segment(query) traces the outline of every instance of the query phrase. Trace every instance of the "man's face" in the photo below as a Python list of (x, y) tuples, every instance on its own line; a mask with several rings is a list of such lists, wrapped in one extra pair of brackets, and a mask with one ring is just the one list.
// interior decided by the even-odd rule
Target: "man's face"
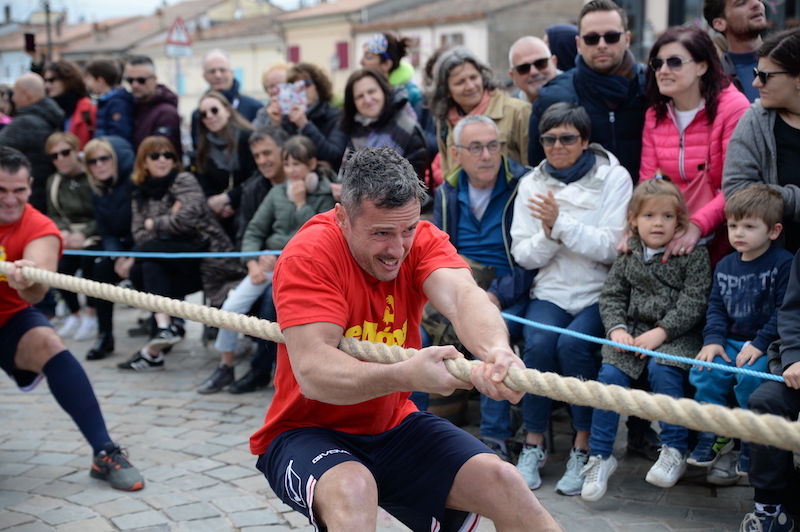
[(212, 89), (220, 92), (229, 90), (233, 84), (233, 73), (229, 61), (222, 55), (215, 54), (207, 57), (203, 64), (204, 72), (203, 76)]
[(420, 218), (420, 203), (413, 200), (402, 207), (394, 208), (378, 208), (370, 200), (362, 200), (361, 211), (357, 218), (351, 218), (341, 204), (337, 204), (335, 208), (336, 219), (354, 259), (363, 270), (380, 281), (391, 281), (397, 277), (403, 262), (410, 252)]
[[(512, 53), (513, 66), (509, 73), (515, 85), (528, 95), (528, 101), (533, 101), (538, 97), (540, 89), (551, 79), (556, 76), (556, 59), (542, 42), (524, 41), (516, 45)], [(540, 66), (545, 65), (541, 69), (531, 63), (536, 63)]]
[(752, 38), (756, 37), (767, 28), (767, 22), (765, 10), (765, 6), (761, 0), (727, 0), (724, 12), (724, 17), (714, 19), (714, 28), (723, 33), (744, 38)]
[(125, 78), (129, 83), (131, 89), (131, 93), (136, 100), (143, 101), (150, 99), (155, 93), (157, 86), (157, 80), (151, 68), (147, 65), (126, 65), (125, 70)]
[(0, 225), (9, 225), (14, 223), (21, 218), (31, 193), (31, 180), (29, 172), (25, 168), (21, 168), (15, 173), (11, 173), (4, 169), (0, 168)]
[[(502, 158), (500, 151), (494, 154), (490, 153), (490, 146), (500, 142), (496, 129), (487, 124), (469, 124), (463, 129), (458, 147), (453, 146), (453, 152), (455, 159), (463, 168), (471, 185), (479, 189), (486, 189), (494, 186), (501, 166)], [(476, 150), (480, 147), (480, 155), (474, 155), (470, 153), (470, 147)]]
[[(586, 14), (580, 22), (579, 34), (576, 38), (578, 52), (588, 67), (597, 73), (605, 75), (610, 74), (616, 70), (622, 62), (630, 44), (630, 33), (624, 30), (620, 14), (616, 11), (594, 11)], [(599, 39), (598, 43), (594, 45), (587, 45), (584, 36), (604, 36), (609, 33), (614, 34), (621, 33), (620, 38), (616, 43), (608, 43), (605, 37)]]
[(263, 140), (257, 141), (250, 146), (254, 159), (258, 169), (263, 176), (275, 184), (283, 183), (284, 177), (281, 156), (281, 150), (271, 137), (267, 137)]

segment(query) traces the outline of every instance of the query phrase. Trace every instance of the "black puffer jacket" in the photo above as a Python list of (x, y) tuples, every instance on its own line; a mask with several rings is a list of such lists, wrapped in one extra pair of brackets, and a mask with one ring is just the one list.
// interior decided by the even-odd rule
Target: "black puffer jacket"
[(347, 136), (338, 127), (341, 117), (341, 110), (332, 106), (327, 102), (320, 101), (309, 109), (307, 115), (308, 123), (300, 130), (284, 116), (282, 120), (281, 126), (290, 136), (300, 134), (310, 138), (317, 148), (317, 159), (328, 162), (336, 172), (342, 163), (343, 154), (347, 145)]

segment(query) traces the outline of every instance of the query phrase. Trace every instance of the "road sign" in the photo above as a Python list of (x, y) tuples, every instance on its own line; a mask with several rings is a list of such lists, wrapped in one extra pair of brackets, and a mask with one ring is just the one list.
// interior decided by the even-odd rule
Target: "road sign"
[(187, 46), (191, 46), (192, 42), (191, 36), (181, 17), (177, 17), (171, 27), (168, 33), (166, 42), (168, 45)]

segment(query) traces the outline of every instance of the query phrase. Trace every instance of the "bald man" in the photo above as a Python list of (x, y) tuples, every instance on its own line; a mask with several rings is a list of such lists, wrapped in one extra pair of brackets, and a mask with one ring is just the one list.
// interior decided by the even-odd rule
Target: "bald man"
[(553, 55), (548, 47), (542, 39), (532, 36), (524, 36), (516, 41), (509, 50), (509, 60), (510, 68), (509, 73), (514, 83), (519, 89), (511, 95), (520, 99), (531, 103), (538, 97), (540, 89), (548, 82), (562, 72), (557, 69), (557, 57)]
[[(253, 121), (259, 109), (263, 107), (262, 103), (251, 97), (239, 93), (240, 86), (239, 81), (234, 76), (234, 72), (229, 55), (222, 50), (216, 49), (207, 53), (203, 60), (203, 77), (209, 85), (209, 90), (214, 90), (223, 94), (237, 111), (249, 122)], [(199, 117), (197, 109), (192, 114), (192, 138), (195, 149), (197, 148), (198, 140)]]
[(32, 191), (29, 203), (41, 212), (46, 212), (46, 179), (56, 170), (45, 150), (45, 143), (50, 134), (61, 130), (64, 119), (64, 113), (54, 100), (46, 96), (44, 81), (40, 75), (33, 73), (26, 73), (19, 77), (14, 85), (13, 101), (16, 106), (13, 121), (0, 130), (0, 144), (17, 149), (24, 154), (31, 164), (31, 174), (33, 178)]

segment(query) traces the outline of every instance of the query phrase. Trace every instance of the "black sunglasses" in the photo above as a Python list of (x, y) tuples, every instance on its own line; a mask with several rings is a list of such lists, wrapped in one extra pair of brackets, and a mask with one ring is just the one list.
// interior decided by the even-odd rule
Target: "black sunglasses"
[(147, 157), (152, 161), (156, 161), (162, 156), (168, 160), (175, 160), (175, 154), (171, 152), (152, 152), (147, 154)]
[(694, 59), (690, 59), (684, 60), (679, 57), (675, 56), (671, 56), (666, 59), (656, 57), (651, 59), (650, 66), (653, 71), (659, 71), (665, 63), (670, 70), (676, 72), (682, 69), (683, 64), (694, 61)]
[(586, 45), (590, 46), (594, 46), (598, 44), (602, 37), (607, 44), (614, 44), (619, 42), (624, 32), (608, 32), (601, 35), (596, 33), (592, 33), (580, 36), (584, 41)]
[(532, 66), (541, 71), (546, 69), (548, 65), (551, 56), (545, 58), (541, 58), (529, 63), (524, 63), (517, 65), (513, 67), (516, 72), (520, 75), (525, 75), (529, 73)]
[(558, 136), (550, 134), (544, 134), (540, 135), (539, 140), (543, 147), (551, 147), (555, 145), (556, 141), (560, 141), (563, 146), (570, 146), (576, 144), (581, 135), (572, 133), (566, 133)]
[(112, 155), (104, 155), (94, 158), (90, 158), (86, 160), (87, 165), (92, 166), (94, 166), (101, 162), (106, 162), (112, 159)]
[(754, 68), (753, 71), (754, 76), (760, 80), (761, 84), (765, 85), (768, 81), (769, 77), (778, 74), (792, 74), (787, 71), (761, 71), (757, 68)]
[(56, 161), (59, 157), (60, 156), (65, 158), (69, 156), (73, 150), (71, 149), (73, 148), (69, 148), (59, 151), (58, 151), (48, 154), (50, 158), (52, 161)]
[(219, 112), (219, 108), (215, 106), (210, 108), (208, 113), (207, 111), (199, 111), (199, 116), (201, 120), (204, 120), (209, 116), (209, 111), (210, 113), (212, 115), (217, 115)]
[(124, 77), (125, 81), (132, 85), (135, 82), (141, 85), (146, 83), (150, 78), (156, 77), (153, 75), (149, 75), (151, 76), (141, 77)]

